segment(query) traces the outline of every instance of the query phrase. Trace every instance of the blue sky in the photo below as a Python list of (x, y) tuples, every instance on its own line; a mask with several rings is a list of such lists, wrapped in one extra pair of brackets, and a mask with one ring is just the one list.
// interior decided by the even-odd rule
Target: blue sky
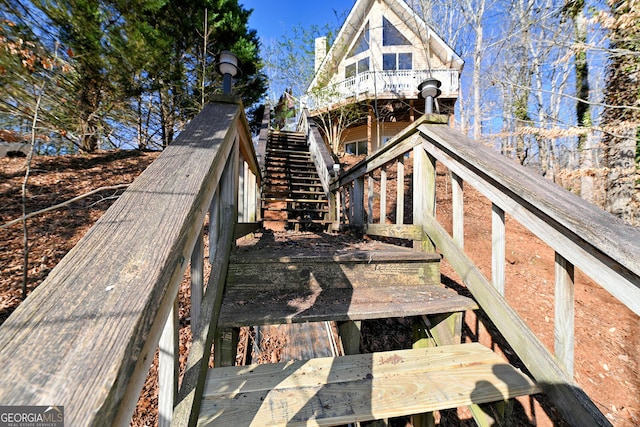
[(285, 36), (294, 26), (301, 25), (305, 26), (330, 24), (335, 27), (339, 27), (343, 21), (338, 23), (334, 11), (344, 18), (354, 4), (356, 0), (333, 0), (311, 1), (306, 2), (299, 0), (242, 0), (238, 1), (247, 9), (254, 9), (249, 21), (249, 27), (256, 30), (263, 42)]

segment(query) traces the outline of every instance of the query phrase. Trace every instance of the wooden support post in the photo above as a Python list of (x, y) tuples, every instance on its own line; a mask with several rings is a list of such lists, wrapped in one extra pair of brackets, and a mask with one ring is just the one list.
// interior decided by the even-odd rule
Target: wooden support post
[(367, 206), (367, 223), (369, 224), (373, 222), (373, 217), (374, 211), (373, 213), (374, 197), (374, 180), (373, 175), (370, 174), (368, 177), (367, 196), (368, 201)]
[(161, 336), (159, 344), (158, 381), (158, 427), (167, 427), (171, 425), (178, 389), (179, 361), (179, 339), (178, 298), (176, 296), (171, 310)]
[(501, 208), (494, 204), (492, 204), (492, 278), (493, 284), (503, 297), (505, 293), (505, 253), (506, 249), (505, 214)]
[(247, 191), (245, 166), (246, 164), (243, 159), (241, 154), (238, 159), (240, 163), (238, 166), (238, 187), (237, 204), (238, 208), (237, 213), (237, 222), (246, 222), (246, 218), (245, 214), (246, 210), (246, 201)]
[(214, 367), (223, 367), (234, 366), (237, 352), (237, 348), (239, 337), (239, 328), (226, 328), (222, 329), (218, 329), (214, 341)]
[(192, 333), (195, 333), (195, 326), (198, 322), (204, 287), (204, 227), (203, 227), (198, 238), (197, 238), (192, 252), (190, 266), (191, 283), (190, 314), (190, 320), (192, 331)]
[[(419, 145), (413, 149), (413, 163), (413, 222), (416, 226), (424, 224), (424, 217), (427, 216), (435, 217), (436, 183), (436, 159), (426, 152), (423, 147)], [(435, 249), (429, 239), (425, 236), (422, 241), (414, 241), (414, 248), (422, 251), (429, 252)]]
[(555, 308), (554, 331), (554, 349), (555, 355), (569, 375), (573, 376), (574, 364), (574, 266), (558, 253), (556, 251), (555, 258)]
[(464, 250), (464, 202), (463, 193), (464, 195), (463, 180), (459, 176), (452, 172), (451, 171), (452, 194), (453, 227), (453, 240)]
[(380, 224), (386, 224), (387, 206), (387, 169), (386, 165), (381, 168), (381, 173), (380, 196), (380, 216), (379, 220)]
[(353, 224), (357, 227), (364, 227), (364, 177), (359, 177), (354, 180), (353, 190), (351, 202), (353, 215)]
[(404, 224), (404, 182), (405, 172), (404, 157), (400, 156), (397, 160), (397, 166), (396, 187), (397, 191), (396, 202), (396, 224), (400, 225)]
[(258, 216), (256, 211), (257, 201), (256, 187), (257, 187), (256, 181), (256, 177), (251, 171), (248, 164), (245, 163), (245, 167), (247, 179), (248, 186), (247, 195), (247, 211), (246, 222), (256, 222)]
[(343, 348), (345, 355), (358, 354), (360, 353), (361, 327), (361, 321), (346, 321), (344, 322), (340, 322), (338, 326)]
[[(372, 130), (373, 114), (373, 110), (370, 105), (368, 105), (367, 110), (368, 114), (367, 115), (367, 146), (368, 154), (371, 154), (373, 151), (373, 134)], [(357, 153), (360, 154), (362, 153)]]

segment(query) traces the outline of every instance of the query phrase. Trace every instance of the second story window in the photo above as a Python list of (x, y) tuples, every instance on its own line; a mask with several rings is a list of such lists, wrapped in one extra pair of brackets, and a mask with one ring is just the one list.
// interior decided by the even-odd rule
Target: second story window
[(409, 70), (413, 69), (412, 58), (412, 53), (384, 53), (383, 56), (383, 70), (389, 71), (404, 70)]
[(383, 46), (402, 46), (411, 45), (410, 41), (390, 22), (387, 18), (383, 17)]
[(356, 75), (370, 70), (370, 61), (369, 57), (365, 57), (353, 63), (346, 65), (345, 70), (345, 78), (353, 77)]
[(364, 28), (358, 37), (350, 52), (348, 56), (352, 57), (368, 50), (369, 48), (370, 35), (369, 28), (369, 23), (367, 22)]

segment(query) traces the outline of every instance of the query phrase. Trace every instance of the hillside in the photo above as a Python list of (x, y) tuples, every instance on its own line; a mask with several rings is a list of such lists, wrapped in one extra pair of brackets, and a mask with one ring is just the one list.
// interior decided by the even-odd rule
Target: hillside
[[(616, 427), (640, 425), (640, 327), (638, 318), (597, 285), (577, 272), (576, 295), (576, 379)], [(123, 152), (106, 152), (92, 155), (34, 158), (28, 189), (28, 212), (36, 211), (62, 202), (99, 187), (129, 183), (157, 157), (159, 153)], [(507, 286), (506, 297), (549, 348), (553, 349), (553, 314), (554, 252), (514, 221), (507, 217)], [(28, 221), (30, 250), (29, 265), (29, 287), (33, 288), (42, 282), (49, 272), (111, 204), (119, 192), (105, 191), (60, 209), (36, 217)], [(0, 323), (19, 305), (21, 292), (23, 231), (19, 224), (0, 231)], [(491, 235), (482, 230), (490, 230), (491, 204), (466, 186), (465, 195), (465, 248), (487, 277), (491, 272)], [(24, 159), (0, 158), (0, 225), (21, 216), (21, 188), (24, 175)], [(470, 340), (479, 340), (511, 357), (510, 350), (501, 345), (499, 337), (494, 340), (486, 331), (492, 327), (480, 313), (477, 320), (467, 315), (465, 335)], [(438, 170), (438, 218), (446, 227), (451, 228), (451, 189), (447, 172)], [(152, 421), (154, 386), (149, 385), (138, 409), (139, 426)], [(443, 263), (443, 281), (464, 292), (464, 287), (449, 266)], [(530, 418), (538, 418), (538, 425), (548, 425), (540, 411), (523, 406), (523, 410)], [(187, 324), (188, 312), (181, 311), (183, 326)]]

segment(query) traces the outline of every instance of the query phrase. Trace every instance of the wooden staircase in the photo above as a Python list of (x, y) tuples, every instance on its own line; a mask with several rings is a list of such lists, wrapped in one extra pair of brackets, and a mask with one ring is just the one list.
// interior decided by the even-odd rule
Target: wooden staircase
[(265, 173), (262, 192), (262, 213), (263, 223), (266, 228), (279, 230), (286, 229), (319, 229), (333, 222), (327, 219), (328, 213), (328, 202), (310, 153), (304, 133), (292, 132), (278, 132), (274, 131), (269, 134), (266, 148), (265, 163)]
[[(197, 425), (287, 426), (308, 425), (327, 426), (416, 414), (467, 405), (507, 400), (514, 397), (539, 392), (538, 387), (526, 376), (480, 344), (460, 344), (463, 312), (478, 308), (474, 301), (440, 284), (440, 256), (374, 241), (359, 244), (345, 243), (345, 236), (324, 235), (324, 243), (297, 241), (279, 245), (272, 239), (273, 233), (266, 231), (254, 245), (238, 248), (230, 260), (218, 323), (219, 333), (214, 349), (217, 366), (228, 366), (209, 370)], [(346, 356), (317, 358), (266, 365), (234, 366), (237, 330), (242, 326), (285, 324), (307, 325), (325, 321), (338, 321)], [(425, 341), (418, 335), (413, 349), (359, 355), (359, 320), (412, 316), (429, 338)]]

